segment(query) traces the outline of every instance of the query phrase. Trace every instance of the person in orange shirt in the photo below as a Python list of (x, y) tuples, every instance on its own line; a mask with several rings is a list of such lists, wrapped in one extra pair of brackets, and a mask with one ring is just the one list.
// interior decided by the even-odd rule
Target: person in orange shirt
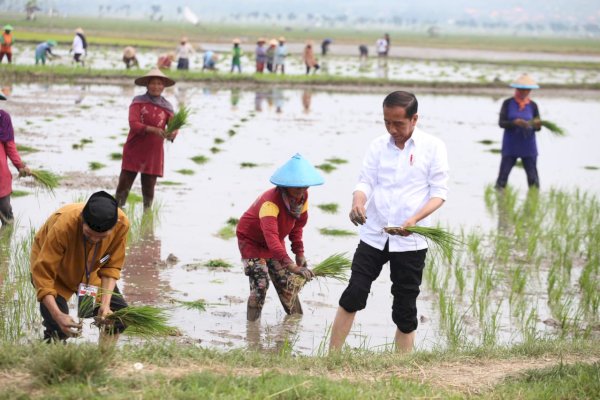
[[(81, 325), (70, 316), (67, 301), (75, 292), (80, 296), (87, 294), (98, 300), (92, 310), (84, 311), (80, 300), (80, 317), (97, 316), (102, 319), (113, 312), (127, 306), (116, 285), (124, 262), (127, 236), (129, 228), (129, 220), (110, 194), (102, 191), (93, 194), (86, 203), (76, 203), (67, 205), (54, 212), (36, 234), (32, 245), (30, 263), (32, 279), (43, 320), (45, 341), (64, 340), (79, 335)], [(108, 341), (108, 332), (114, 341), (125, 328), (124, 324), (116, 323), (110, 331), (101, 330), (100, 342)]]
[(5, 55), (9, 64), (12, 63), (12, 45), (13, 41), (12, 34), (13, 27), (10, 25), (4, 25), (4, 32), (0, 38), (0, 64), (2, 61)]

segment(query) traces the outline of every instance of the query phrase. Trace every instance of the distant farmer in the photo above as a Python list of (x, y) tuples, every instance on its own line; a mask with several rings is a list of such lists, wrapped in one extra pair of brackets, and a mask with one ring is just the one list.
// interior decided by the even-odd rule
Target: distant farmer
[(276, 51), (277, 44), (277, 40), (273, 39), (271, 39), (269, 43), (269, 47), (268, 47), (266, 52), (267, 56), (267, 64), (266, 66), (269, 72), (274, 72), (275, 53)]
[(285, 37), (282, 36), (278, 38), (279, 44), (275, 50), (274, 65), (274, 71), (276, 74), (280, 68), (282, 74), (285, 74), (285, 60), (287, 56), (287, 48), (285, 44)]
[(361, 44), (359, 47), (359, 60), (363, 61), (367, 59), (368, 57), (368, 49), (367, 45)]
[(139, 69), (139, 64), (138, 60), (136, 56), (136, 52), (135, 48), (131, 46), (127, 46), (126, 48), (125, 46), (123, 53), (123, 57), (122, 59), (125, 64), (127, 69), (129, 69), (133, 66), (138, 67)]
[(327, 38), (323, 40), (321, 44), (322, 54), (324, 56), (326, 56), (329, 50), (329, 47), (332, 42), (334, 42), (331, 40), (333, 39)]
[(377, 39), (376, 43), (376, 47), (377, 53), (379, 57), (387, 57), (388, 53), (388, 43), (384, 36), (381, 38)]
[(240, 46), (240, 39), (236, 38), (233, 41), (232, 55), (231, 68), (230, 72), (233, 73), (236, 68), (240, 74), (242, 72), (241, 67), (241, 57), (243, 53), (243, 52)]
[(537, 168), (537, 158), (538, 154), (535, 133), (541, 129), (540, 115), (537, 104), (529, 98), (532, 89), (538, 89), (539, 85), (528, 74), (524, 74), (509, 85), (515, 89), (514, 96), (504, 101), (500, 111), (499, 126), (504, 129), (502, 148), (502, 155), (499, 173), (495, 187), (501, 189), (506, 187), (509, 175), (518, 158), (521, 158), (526, 174), (529, 187), (539, 188), (539, 178)]
[(215, 71), (216, 69), (216, 64), (218, 57), (216, 53), (212, 50), (208, 50), (204, 53), (203, 58), (203, 66), (202, 71), (206, 70)]
[[(2, 226), (7, 225), (12, 223), (14, 219), (10, 199), (12, 191), (12, 175), (9, 169), (8, 158), (18, 171), (20, 176), (25, 176), (30, 174), (29, 170), (21, 160), (14, 139), (14, 132), (11, 118), (9, 113), (0, 108), (0, 219)], [(0, 100), (6, 100), (6, 97), (0, 92)]]
[(177, 59), (178, 61), (177, 66), (177, 70), (189, 70), (189, 59), (191, 54), (194, 53), (194, 49), (188, 41), (188, 38), (185, 36), (183, 36), (177, 49)]
[(76, 64), (80, 62), (83, 67), (85, 65), (83, 57), (87, 54), (87, 41), (82, 28), (77, 28), (75, 31), (75, 35), (73, 41), (71, 50), (73, 53), (74, 60)]
[(386, 57), (390, 55), (389, 54), (391, 47), (391, 39), (389, 34), (387, 33), (385, 33), (384, 36), (384, 38), (386, 42), (386, 48), (385, 55)]
[[(303, 229), (308, 219), (308, 187), (323, 184), (324, 180), (318, 171), (298, 153), (273, 174), (270, 180), (276, 186), (263, 193), (242, 216), (237, 227), (237, 237), (245, 274), (249, 277), (250, 291), (247, 306), (247, 319), (251, 322), (260, 318), (269, 284), (269, 277), (275, 287), (282, 305), (287, 314), (302, 314), (302, 308), (297, 295), (289, 287), (288, 282), (296, 273), (310, 280), (314, 275), (307, 265), (304, 255)], [(284, 239), (289, 236), (292, 251), (295, 255), (295, 261), (290, 258), (286, 250)]]
[(3, 59), (5, 55), (6, 56), (8, 63), (12, 63), (12, 48), (13, 40), (12, 33), (13, 27), (8, 24), (3, 27), (4, 32), (0, 38), (0, 62), (1, 64)]
[[(30, 261), (32, 280), (40, 306), (43, 321), (45, 341), (64, 340), (78, 335), (82, 326), (69, 315), (68, 301), (75, 292), (81, 296), (85, 294), (96, 300), (97, 307), (80, 308), (83, 317), (97, 316), (103, 318), (116, 311), (127, 306), (116, 285), (124, 262), (129, 221), (123, 212), (119, 210), (115, 199), (106, 192), (101, 191), (93, 194), (85, 204), (81, 203), (68, 204), (54, 212), (36, 234), (32, 245)], [(114, 341), (126, 327), (118, 321), (110, 332)], [(100, 342), (109, 339), (105, 331), (101, 330)]]
[(255, 50), (256, 68), (256, 73), (263, 73), (267, 59), (267, 51), (265, 47), (265, 38), (258, 38), (257, 45)]
[[(360, 225), (360, 241), (354, 255), (349, 282), (339, 301), (339, 307), (332, 327), (330, 349), (337, 350), (341, 348), (351, 328), (356, 312), (366, 307), (372, 283), (380, 274), (385, 263), (390, 262), (391, 292), (393, 297), (392, 318), (396, 326), (395, 342), (397, 351), (411, 351), (414, 345), (415, 331), (418, 324), (416, 302), (422, 277), (427, 249), (427, 242), (417, 235), (412, 235), (403, 228), (419, 225), (430, 226), (430, 221), (428, 217), (444, 203), (447, 194), (448, 170), (447, 155), (444, 143), (437, 138), (422, 131), (416, 126), (418, 118), (418, 105), (416, 97), (412, 93), (397, 91), (389, 94), (383, 101), (383, 120), (388, 133), (374, 139), (367, 150), (358, 182), (354, 191), (350, 219), (353, 224)], [(393, 234), (384, 233), (384, 227), (398, 227)]]
[(48, 40), (48, 41), (41, 43), (36, 47), (35, 54), (35, 64), (37, 65), (41, 62), (42, 65), (45, 65), (46, 61), (46, 57), (48, 56), (50, 60), (55, 57), (59, 57), (56, 54), (52, 53), (52, 48), (56, 46), (57, 42), (54, 40)]
[(175, 59), (175, 54), (172, 52), (171, 52), (160, 55), (157, 61), (157, 68), (161, 69), (162, 70), (168, 70), (170, 69), (172, 64)]
[(303, 56), (303, 60), (305, 64), (306, 68), (306, 74), (308, 75), (312, 68), (315, 74), (320, 67), (316, 59), (312, 45), (312, 41), (307, 41), (304, 49)]
[(166, 124), (174, 114), (173, 105), (162, 96), (164, 88), (175, 85), (175, 81), (169, 78), (157, 69), (153, 69), (145, 75), (136, 79), (134, 84), (148, 88), (146, 93), (135, 97), (129, 108), (129, 122), (130, 130), (125, 144), (123, 148), (122, 167), (116, 192), (116, 198), (120, 207), (125, 205), (130, 190), (138, 173), (141, 173), (141, 181), (144, 209), (149, 209), (152, 205), (157, 178), (163, 176), (164, 168), (164, 141), (169, 140), (173, 141), (179, 132), (169, 133), (165, 132)]

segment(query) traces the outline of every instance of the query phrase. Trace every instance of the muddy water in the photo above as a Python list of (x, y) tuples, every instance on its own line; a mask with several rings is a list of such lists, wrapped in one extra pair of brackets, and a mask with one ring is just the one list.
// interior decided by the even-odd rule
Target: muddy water
[[(245, 318), (248, 283), (242, 271), (235, 239), (225, 240), (215, 236), (230, 217), (239, 217), (261, 192), (269, 188), (269, 178), (275, 168), (298, 151), (316, 165), (334, 156), (349, 161), (325, 176), (326, 185), (310, 189), (311, 216), (304, 234), (308, 260), (316, 263), (334, 252), (354, 252), (358, 237), (323, 237), (318, 230), (325, 227), (355, 230), (346, 217), (351, 195), (367, 143), (384, 132), (380, 105), (385, 93), (357, 94), (294, 90), (267, 87), (255, 92), (234, 89), (220, 90), (199, 85), (183, 85), (165, 94), (173, 103), (186, 102), (193, 110), (191, 127), (183, 130), (175, 142), (165, 144), (165, 179), (182, 185), (157, 187), (157, 199), (160, 203), (160, 221), (151, 232), (130, 247), (121, 285), (130, 302), (156, 304), (170, 308), (173, 323), (191, 340), (201, 340), (203, 345), (224, 348), (246, 346), (276, 348), (286, 342), (293, 344), (294, 350), (316, 354), (334, 317), (337, 301), (345, 286), (334, 282), (311, 282), (301, 294), (305, 315), (301, 318), (286, 318), (274, 290), (270, 290), (260, 323), (248, 324)], [(66, 203), (87, 197), (93, 190), (104, 189), (113, 193), (121, 162), (111, 160), (109, 154), (120, 151), (127, 132), (127, 107), (139, 88), (115, 86), (20, 85), (13, 85), (11, 100), (1, 105), (12, 114), (17, 143), (30, 145), (43, 151), (21, 155), (31, 167), (45, 167), (66, 176), (64, 185), (53, 197), (43, 193), (13, 199), (13, 208), (24, 232), (28, 225), (39, 227), (50, 212)], [(498, 222), (486, 213), (483, 199), (484, 187), (495, 180), (500, 158), (488, 150), (499, 148), (502, 133), (496, 122), (502, 100), (511, 94), (508, 90), (495, 96), (450, 96), (416, 92), (420, 103), (419, 127), (440, 137), (447, 145), (451, 166), (450, 197), (446, 205), (435, 215), (437, 220), (454, 228), (493, 228)], [(598, 125), (599, 94), (589, 92), (583, 99), (546, 95), (541, 90), (537, 99), (541, 115), (568, 129), (568, 138), (556, 138), (545, 132), (538, 134), (539, 165), (542, 187), (583, 188), (600, 195), (600, 173), (585, 166), (600, 167)], [(391, 321), (390, 281), (385, 270), (374, 284), (366, 312), (359, 313), (348, 344), (377, 348), (393, 341), (394, 326)], [(436, 305), (425, 287), (419, 300), (419, 314), (427, 318), (417, 331), (417, 347), (428, 348), (444, 342), (438, 335)], [(210, 303), (205, 313), (177, 307), (171, 300), (196, 300), (200, 297)], [(525, 193), (527, 183), (522, 169), (514, 169), (509, 182)], [(231, 270), (202, 267), (202, 263), (219, 257), (235, 265)], [(331, 202), (340, 204), (339, 214), (325, 214), (314, 205)], [(199, 166), (189, 159), (199, 154), (210, 158), (209, 162)], [(510, 323), (501, 320), (503, 339), (510, 340)], [(15, 181), (15, 189), (32, 191), (26, 179)], [(94, 173), (87, 166), (93, 160), (107, 165)], [(71, 148), (83, 139), (93, 139), (81, 149)], [(256, 168), (240, 168), (242, 161), (258, 164)], [(195, 175), (180, 175), (179, 169), (192, 169)], [(493, 140), (493, 145), (480, 145), (479, 140)], [(210, 147), (217, 147), (222, 151), (212, 155)], [(167, 263), (170, 253), (178, 259)], [(133, 191), (141, 193), (137, 181)]]
[[(489, 82), (498, 81), (509, 82), (524, 71), (521, 65), (498, 65), (479, 63), (448, 61), (451, 57), (440, 59), (433, 57), (427, 52), (415, 59), (391, 58), (387, 60), (379, 60), (375, 56), (366, 61), (359, 61), (357, 57), (343, 56), (330, 56), (320, 59), (321, 70), (317, 73), (337, 76), (383, 78), (397, 80), (436, 82)], [(600, 83), (600, 68), (593, 70), (584, 70), (561, 68), (539, 68), (531, 72), (538, 81), (545, 83), (565, 84)], [(86, 67), (98, 69), (125, 69), (121, 60), (122, 55), (120, 48), (92, 48), (86, 58)], [(306, 73), (300, 50), (289, 56), (286, 62), (286, 73), (294, 76)], [(14, 59), (17, 64), (30, 65), (34, 63), (34, 46), (16, 46)], [(204, 48), (219, 51), (220, 60), (217, 65), (219, 72), (228, 72), (231, 65), (230, 49), (222, 46), (204, 46)], [(152, 50), (143, 49), (138, 52), (139, 65), (145, 70), (154, 66), (160, 53)], [(54, 51), (62, 57), (49, 62), (50, 65), (73, 65), (72, 55), (68, 54), (68, 49), (60, 47)], [(249, 49), (242, 58), (242, 72), (247, 73), (255, 73), (253, 49)], [(202, 51), (192, 55), (190, 59), (190, 70), (199, 71), (202, 67)], [(489, 57), (482, 61), (495, 59)], [(529, 55), (524, 55), (526, 60)]]

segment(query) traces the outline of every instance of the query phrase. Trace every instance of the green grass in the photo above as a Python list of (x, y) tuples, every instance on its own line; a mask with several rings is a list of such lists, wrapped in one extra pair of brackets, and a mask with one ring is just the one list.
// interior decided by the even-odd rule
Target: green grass
[(195, 173), (195, 171), (190, 169), (181, 169), (174, 171), (183, 175), (194, 175)]
[(234, 238), (236, 236), (235, 227), (228, 224), (223, 227), (217, 232), (216, 236), (222, 239), (227, 240)]
[(157, 182), (158, 184), (166, 186), (179, 186), (183, 185), (183, 183), (174, 181), (165, 180), (161, 180)]
[(258, 164), (250, 162), (242, 162), (241, 164), (240, 162), (240, 167), (243, 168), (254, 168), (258, 166)]
[(320, 169), (325, 172), (328, 173), (332, 172), (333, 170), (337, 169), (336, 166), (333, 165), (329, 163), (322, 163), (324, 164), (315, 165), (316, 168)]
[(211, 259), (204, 264), (205, 266), (213, 268), (224, 268), (228, 269), (233, 267), (234, 266), (230, 263), (222, 259)]
[(485, 145), (491, 145), (495, 143), (495, 141), (487, 139), (482, 140), (478, 141), (478, 143)]
[(190, 158), (190, 159), (197, 164), (200, 165), (207, 163), (210, 159), (207, 157), (203, 155), (198, 155), (196, 156)]
[(221, 149), (215, 146), (214, 146), (209, 149), (212, 154), (216, 154), (222, 151)]
[(180, 304), (187, 309), (201, 311), (206, 311), (206, 305), (207, 307), (206, 301), (202, 299), (198, 299), (198, 300), (189, 301), (179, 300), (175, 300), (176, 302)]
[(600, 168), (600, 167), (596, 166), (584, 166), (583, 168), (587, 170), (599, 170)]
[(22, 197), (30, 195), (31, 193), (27, 191), (19, 190), (13, 190), (11, 194), (11, 197)]
[(323, 228), (322, 228), (318, 230), (322, 235), (331, 236), (354, 236), (355, 234), (354, 232), (346, 230), (341, 229)]
[(119, 161), (117, 160), (122, 160), (122, 153), (118, 152), (112, 152), (114, 153), (110, 153), (109, 158), (112, 160)]
[(20, 144), (18, 144), (16, 145), (18, 153), (30, 153), (39, 152), (39, 149), (35, 148), (34, 147)]
[(317, 207), (326, 213), (335, 214), (338, 212), (339, 206), (337, 203), (324, 203), (322, 204), (318, 204)]
[(88, 163), (90, 170), (95, 171), (103, 168), (107, 166), (106, 165), (100, 162), (92, 161)]
[(328, 163), (333, 164), (339, 165), (340, 164), (345, 164), (349, 162), (345, 159), (340, 158), (336, 157), (334, 157), (326, 160)]

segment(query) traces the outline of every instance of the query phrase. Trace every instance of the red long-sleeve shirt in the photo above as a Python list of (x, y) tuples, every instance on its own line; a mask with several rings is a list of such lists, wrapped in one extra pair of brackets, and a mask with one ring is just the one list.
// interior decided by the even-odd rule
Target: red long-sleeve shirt
[(289, 257), (285, 247), (284, 238), (289, 236), (292, 252), (297, 255), (304, 255), (304, 248), (302, 238), (303, 230), (308, 218), (308, 192), (306, 195), (305, 202), (299, 219), (294, 218), (287, 209), (281, 195), (280, 189), (276, 187), (263, 193), (242, 216), (237, 227), (237, 232), (238, 243), (242, 258), (272, 258), (286, 265), (295, 262)]
[(9, 159), (17, 169), (23, 168), (24, 165), (20, 158), (14, 141), (8, 141), (6, 142), (0, 142), (0, 198), (4, 197), (12, 193), (12, 175), (9, 169), (7, 157)]

